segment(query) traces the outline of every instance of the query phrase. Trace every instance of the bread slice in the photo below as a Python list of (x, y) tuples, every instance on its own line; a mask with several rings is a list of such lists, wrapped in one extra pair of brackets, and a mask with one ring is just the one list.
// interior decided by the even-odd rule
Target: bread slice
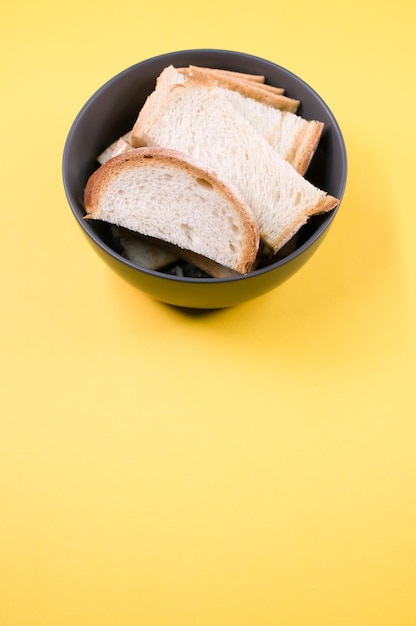
[[(178, 70), (171, 65), (162, 71), (157, 80), (155, 92), (150, 95), (141, 113), (141, 121), (145, 124), (145, 119), (150, 116), (155, 118), (158, 114), (158, 108), (174, 84), (185, 84), (186, 80), (211, 88), (216, 85), (223, 90), (223, 94), (260, 134), (265, 137), (272, 147), (302, 175), (305, 175), (322, 135), (324, 123), (313, 120), (309, 121), (290, 111), (283, 111), (268, 104), (267, 99), (257, 100), (245, 95), (237, 90), (225, 87), (212, 80), (208, 74), (204, 76), (200, 74), (196, 77), (183, 71)], [(138, 139), (130, 136), (129, 141), (136, 141)]]
[[(205, 67), (203, 68), (206, 73), (213, 73), (221, 76), (226, 77), (237, 79), (248, 80), (255, 83), (261, 84), (265, 84), (265, 76), (256, 74), (248, 73), (237, 71), (227, 70), (216, 68), (209, 68)], [(179, 71), (190, 68), (196, 68), (202, 69), (202, 66), (189, 65), (188, 68), (178, 68)]]
[(212, 81), (212, 83), (224, 88), (237, 92), (244, 96), (266, 104), (277, 109), (289, 111), (295, 113), (301, 101), (285, 96), (283, 88), (257, 83), (247, 79), (223, 74), (213, 69), (202, 68), (197, 66), (189, 66), (178, 71), (186, 77), (198, 79), (205, 81)]
[(110, 159), (95, 171), (88, 180), (84, 193), (86, 219), (103, 220), (192, 251), (243, 274), (249, 272), (254, 264), (259, 246), (259, 231), (254, 215), (237, 190), (224, 184), (213, 171), (198, 166), (180, 152), (161, 148), (150, 148), (129, 151)]
[(289, 162), (300, 175), (304, 176), (319, 143), (324, 127), (324, 123), (314, 120), (307, 120), (300, 116), (289, 111), (283, 111), (251, 98), (244, 97), (236, 91), (227, 90), (226, 96), (233, 105), (285, 160)]
[(278, 87), (266, 84), (263, 79), (260, 83), (257, 79), (253, 80), (253, 76), (236, 72), (231, 73), (215, 69), (192, 65), (177, 71), (180, 71), (186, 75), (195, 76), (205, 76), (214, 80), (222, 86), (240, 91), (240, 86), (244, 85), (248, 88), (262, 89), (264, 94), (265, 91), (279, 95), (283, 95), (286, 90), (282, 87)]
[(291, 166), (232, 104), (224, 90), (211, 82), (189, 77), (179, 84), (161, 80), (161, 89), (156, 88), (146, 102), (132, 130), (131, 141), (134, 146), (154, 145), (177, 150), (187, 155), (201, 167), (214, 170), (227, 186), (236, 187), (255, 214), (263, 243), (275, 253), (306, 223), (310, 216), (328, 211), (336, 207), (338, 200), (312, 185)]

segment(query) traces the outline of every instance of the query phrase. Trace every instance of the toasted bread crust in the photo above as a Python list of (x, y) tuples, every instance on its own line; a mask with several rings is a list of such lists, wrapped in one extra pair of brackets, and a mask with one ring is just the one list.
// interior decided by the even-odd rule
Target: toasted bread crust
[(316, 121), (309, 121), (295, 137), (289, 153), (285, 155), (286, 160), (288, 160), (298, 173), (304, 176), (307, 170), (318, 145), (324, 128), (324, 124)]
[[(208, 72), (213, 72), (221, 75), (230, 77), (238, 79), (243, 79), (260, 84), (265, 84), (265, 76), (256, 74), (246, 73), (238, 71), (227, 70), (215, 68), (203, 68)], [(193, 66), (191, 65), (187, 67), (200, 67), (198, 66)]]

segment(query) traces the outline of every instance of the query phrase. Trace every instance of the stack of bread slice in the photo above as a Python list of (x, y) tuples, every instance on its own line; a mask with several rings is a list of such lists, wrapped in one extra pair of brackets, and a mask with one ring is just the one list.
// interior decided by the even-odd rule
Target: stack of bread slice
[[(171, 254), (191, 261), (214, 277), (251, 272), (262, 254), (274, 255), (295, 235), (311, 216), (333, 210), (339, 201), (307, 181), (305, 175), (320, 140), (324, 125), (319, 121), (309, 121), (297, 114), (299, 101), (285, 96), (283, 88), (266, 85), (263, 77), (194, 66), (179, 68), (169, 66), (161, 72), (132, 129), (97, 157), (101, 165), (88, 181), (85, 193), (86, 218), (106, 221), (147, 237), (168, 247)], [(137, 246), (143, 241), (139, 235)], [(156, 261), (151, 269), (158, 269)]]

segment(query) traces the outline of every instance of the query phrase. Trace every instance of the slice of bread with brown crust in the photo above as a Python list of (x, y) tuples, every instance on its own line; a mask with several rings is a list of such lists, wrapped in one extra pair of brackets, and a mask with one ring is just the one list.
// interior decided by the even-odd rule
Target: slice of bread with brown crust
[(256, 83), (243, 78), (237, 78), (233, 76), (228, 76), (217, 72), (217, 71), (195, 66), (191, 66), (180, 70), (185, 76), (202, 80), (211, 81), (221, 87), (239, 92), (240, 94), (281, 110), (289, 111), (295, 113), (299, 107), (300, 101), (286, 96), (285, 97), (283, 88)]
[(107, 161), (92, 174), (87, 183), (84, 193), (86, 218), (106, 221), (194, 252), (243, 274), (251, 270), (256, 259), (259, 246), (259, 229), (253, 213), (237, 189), (225, 184), (214, 171), (197, 165), (181, 152), (163, 148), (146, 148), (125, 152)]
[[(261, 75), (236, 71), (220, 69), (216, 68), (203, 68), (206, 72), (210, 72), (215, 73), (221, 75), (225, 77), (231, 77), (231, 78), (248, 80), (255, 83), (260, 84), (265, 84), (265, 76)], [(200, 66), (195, 66), (191, 65), (187, 67), (202, 67)], [(179, 69), (184, 69), (183, 67)]]
[(267, 84), (263, 81), (254, 80), (250, 75), (233, 72), (232, 73), (210, 68), (201, 67), (201, 66), (190, 65), (186, 68), (182, 68), (182, 71), (186, 74), (195, 75), (199, 73), (212, 78), (225, 86), (228, 85), (228, 88), (234, 88), (239, 91), (239, 84), (242, 84), (266, 91), (280, 95), (285, 94), (285, 88), (274, 86)]
[(235, 91), (227, 90), (226, 95), (233, 105), (268, 142), (271, 146), (303, 176), (306, 172), (318, 145), (325, 125), (318, 121), (305, 119), (301, 116), (288, 111), (282, 111), (266, 104), (243, 96)]

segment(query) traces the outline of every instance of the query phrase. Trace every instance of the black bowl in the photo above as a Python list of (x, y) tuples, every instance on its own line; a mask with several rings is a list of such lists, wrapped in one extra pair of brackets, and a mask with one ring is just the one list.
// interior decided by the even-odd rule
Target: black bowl
[(83, 232), (96, 251), (107, 264), (126, 280), (155, 299), (177, 306), (201, 309), (211, 309), (229, 307), (259, 296), (273, 289), (287, 279), (309, 259), (321, 242), (339, 207), (324, 215), (312, 217), (298, 234), (295, 250), (246, 276), (223, 279), (182, 277), (138, 267), (118, 253), (111, 236), (111, 229), (103, 223), (84, 220), (83, 191), (88, 178), (97, 167), (96, 157), (113, 141), (131, 129), (146, 98), (154, 88), (156, 78), (163, 68), (171, 64), (175, 66), (198, 65), (265, 75), (267, 83), (284, 87), (288, 96), (300, 100), (301, 104), (298, 113), (307, 119), (315, 119), (325, 123), (325, 128), (319, 145), (306, 176), (313, 184), (341, 200), (346, 184), (347, 161), (344, 140), (335, 118), (321, 97), (302, 80), (289, 71), (269, 61), (248, 54), (221, 50), (202, 49), (175, 52), (161, 55), (139, 63), (121, 72), (101, 87), (87, 102), (77, 116), (67, 137), (63, 157), (63, 180), (70, 207)]

